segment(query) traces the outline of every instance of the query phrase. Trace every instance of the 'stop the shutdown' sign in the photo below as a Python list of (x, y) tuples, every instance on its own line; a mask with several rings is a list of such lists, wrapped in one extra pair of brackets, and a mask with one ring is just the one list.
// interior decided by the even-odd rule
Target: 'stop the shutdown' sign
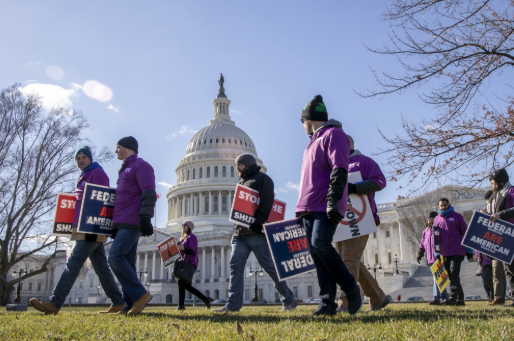
[[(259, 192), (255, 190), (242, 186), (238, 184), (236, 187), (235, 195), (229, 221), (248, 228), (254, 220), (253, 216), (260, 204)], [(274, 222), (284, 220), (285, 214), (286, 203), (275, 198), (272, 209), (267, 222)]]
[(74, 219), (75, 207), (76, 199), (75, 194), (63, 193), (57, 193), (57, 201), (53, 225), (51, 236), (57, 236), (70, 237), (72, 233), (72, 226)]
[(87, 183), (84, 189), (83, 199), (79, 221), (78, 232), (85, 233), (105, 235), (112, 235), (112, 231), (113, 211), (116, 194), (116, 189), (98, 185)]
[[(342, 221), (339, 224), (333, 237), (333, 242), (336, 242), (362, 236), (377, 232), (377, 228), (367, 195), (362, 195), (353, 194), (348, 195), (347, 204), (347, 209)], [(349, 173), (348, 178), (348, 183), (355, 183), (363, 181), (360, 171)]]
[(172, 235), (171, 237), (162, 242), (157, 245), (158, 250), (159, 250), (164, 267), (168, 267), (168, 266), (173, 264), (177, 260), (183, 259), (179, 250), (175, 239)]
[(469, 247), (491, 257), (511, 265), (514, 255), (514, 224), (499, 220), (495, 221), (494, 223), (490, 221), (490, 216), (481, 212), (475, 211), (470, 222), (467, 230), (462, 242), (462, 245)]
[(305, 229), (300, 224), (298, 219), (290, 219), (273, 223), (265, 224), (264, 229), (273, 260), (280, 281), (285, 280), (315, 270), (315, 266), (311, 255)]

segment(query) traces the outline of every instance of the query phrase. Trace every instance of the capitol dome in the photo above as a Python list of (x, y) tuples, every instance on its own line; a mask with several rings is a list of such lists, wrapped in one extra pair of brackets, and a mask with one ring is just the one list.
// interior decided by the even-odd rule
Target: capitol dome
[(258, 157), (256, 148), (250, 137), (232, 121), (229, 112), (231, 101), (226, 97), (223, 86), (223, 78), (221, 78), (218, 96), (213, 100), (214, 110), (213, 116), (206, 126), (197, 132), (192, 138), (186, 148), (185, 155), (176, 168), (177, 184), (171, 187), (167, 193), (168, 205), (168, 221), (165, 227), (170, 230), (179, 231), (182, 222), (187, 219), (194, 222), (196, 231), (224, 229), (232, 229), (233, 224), (228, 221), (236, 184), (239, 182), (234, 161), (241, 154), (245, 153), (252, 154), (256, 159), (261, 171), (266, 172), (266, 168)]

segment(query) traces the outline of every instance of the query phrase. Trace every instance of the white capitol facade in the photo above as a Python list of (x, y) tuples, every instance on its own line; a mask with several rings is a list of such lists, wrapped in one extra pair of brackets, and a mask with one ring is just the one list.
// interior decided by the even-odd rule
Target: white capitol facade
[[(185, 220), (192, 220), (196, 226), (193, 232), (197, 237), (199, 262), (194, 286), (209, 297), (227, 299), (230, 273), (229, 265), (233, 224), (228, 221), (229, 214), (238, 178), (234, 162), (237, 156), (243, 153), (253, 154), (265, 173), (267, 169), (258, 157), (256, 148), (249, 136), (232, 121), (229, 112), (230, 102), (222, 87), (217, 97), (213, 100), (214, 112), (206, 127), (197, 132), (186, 147), (186, 152), (176, 169), (178, 183), (169, 189), (166, 196), (168, 204), (168, 220), (164, 229), (155, 229), (154, 235), (139, 239), (136, 268), (142, 270), (141, 281), (154, 297), (151, 303), (178, 303), (178, 288), (176, 280), (170, 276), (170, 268), (164, 268), (157, 250), (157, 244), (171, 236), (180, 237), (181, 223)], [(392, 292), (402, 286), (406, 279), (392, 278), (386, 274), (393, 272), (392, 258), (396, 255), (401, 259), (400, 266), (405, 276), (412, 276), (416, 268), (415, 259), (416, 246), (407, 243), (395, 209), (397, 202), (378, 205), (379, 213), (382, 222), (376, 235), (370, 236), (363, 258), (365, 264), (382, 263), (383, 269), (377, 273), (377, 279), (386, 292)], [(23, 281), (22, 302), (27, 302), (30, 297), (46, 300), (64, 269), (66, 258), (63, 253), (51, 266), (48, 272)], [(77, 280), (65, 303), (109, 303), (93, 270), (89, 269), (84, 278)], [(319, 287), (315, 271), (286, 281), (297, 298), (309, 299), (318, 297)], [(252, 252), (245, 269), (244, 301), (249, 302), (254, 296), (254, 279), (249, 270), (261, 269)], [(266, 273), (258, 277), (258, 297), (272, 303), (279, 297)], [(478, 209), (483, 207), (483, 190), (456, 204), (456, 211)], [(24, 264), (28, 270), (37, 268), (37, 260)], [(191, 299), (190, 294), (186, 291), (186, 299)]]

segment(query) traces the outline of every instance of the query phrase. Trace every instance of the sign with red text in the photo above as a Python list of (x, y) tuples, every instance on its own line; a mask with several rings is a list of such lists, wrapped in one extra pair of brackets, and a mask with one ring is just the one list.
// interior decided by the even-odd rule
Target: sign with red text
[(490, 215), (475, 211), (472, 217), (465, 235), (462, 241), (463, 245), (482, 253), (490, 257), (501, 261), (508, 264), (512, 263), (514, 256), (514, 224), (499, 219), (494, 222), (490, 221)]
[(445, 269), (440, 256), (434, 263), (431, 267), (432, 272), (437, 285), (439, 288), (440, 292), (443, 292), (448, 284), (449, 284), (449, 277), (448, 273)]
[[(369, 202), (368, 196), (364, 195), (350, 194), (347, 199), (347, 209), (342, 220), (339, 224), (333, 237), (333, 242), (336, 242), (366, 235), (377, 232), (377, 227), (375, 221)], [(355, 184), (362, 181), (362, 176), (360, 171), (349, 173), (347, 182)]]
[(163, 263), (164, 267), (167, 267), (171, 265), (176, 261), (182, 259), (181, 253), (180, 253), (175, 239), (173, 236), (158, 244), (157, 247), (161, 256)]
[[(254, 215), (260, 204), (259, 192), (255, 190), (242, 186), (238, 184), (236, 187), (235, 195), (229, 221), (244, 227), (249, 227), (254, 220)], [(286, 203), (275, 198), (272, 209), (267, 222), (274, 222), (284, 220), (285, 216)]]
[(76, 198), (75, 194), (65, 193), (57, 193), (57, 200), (51, 236), (71, 237), (72, 231), (72, 226), (74, 218)]
[(281, 281), (307, 273), (316, 269), (311, 255), (308, 241), (306, 231), (300, 224), (299, 219), (296, 218), (267, 224), (264, 225), (264, 230), (279, 280)]
[(112, 236), (113, 214), (114, 205), (116, 194), (116, 189), (104, 186), (88, 183), (86, 183), (84, 190), (83, 198), (77, 232), (84, 233), (105, 235)]

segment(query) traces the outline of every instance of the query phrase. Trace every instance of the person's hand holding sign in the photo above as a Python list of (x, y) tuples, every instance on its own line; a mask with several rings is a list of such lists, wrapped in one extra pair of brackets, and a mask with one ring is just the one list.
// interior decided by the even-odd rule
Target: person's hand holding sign
[(498, 213), (493, 213), (495, 214), (491, 215), (490, 220), (491, 222), (495, 222), (498, 219), (500, 219), (500, 214)]
[(177, 244), (177, 248), (182, 251), (184, 251), (184, 249), (185, 249), (183, 245)]
[(260, 224), (255, 222), (251, 224), (250, 223), (249, 229), (256, 234), (265, 234), (261, 231), (263, 231), (263, 224)]

